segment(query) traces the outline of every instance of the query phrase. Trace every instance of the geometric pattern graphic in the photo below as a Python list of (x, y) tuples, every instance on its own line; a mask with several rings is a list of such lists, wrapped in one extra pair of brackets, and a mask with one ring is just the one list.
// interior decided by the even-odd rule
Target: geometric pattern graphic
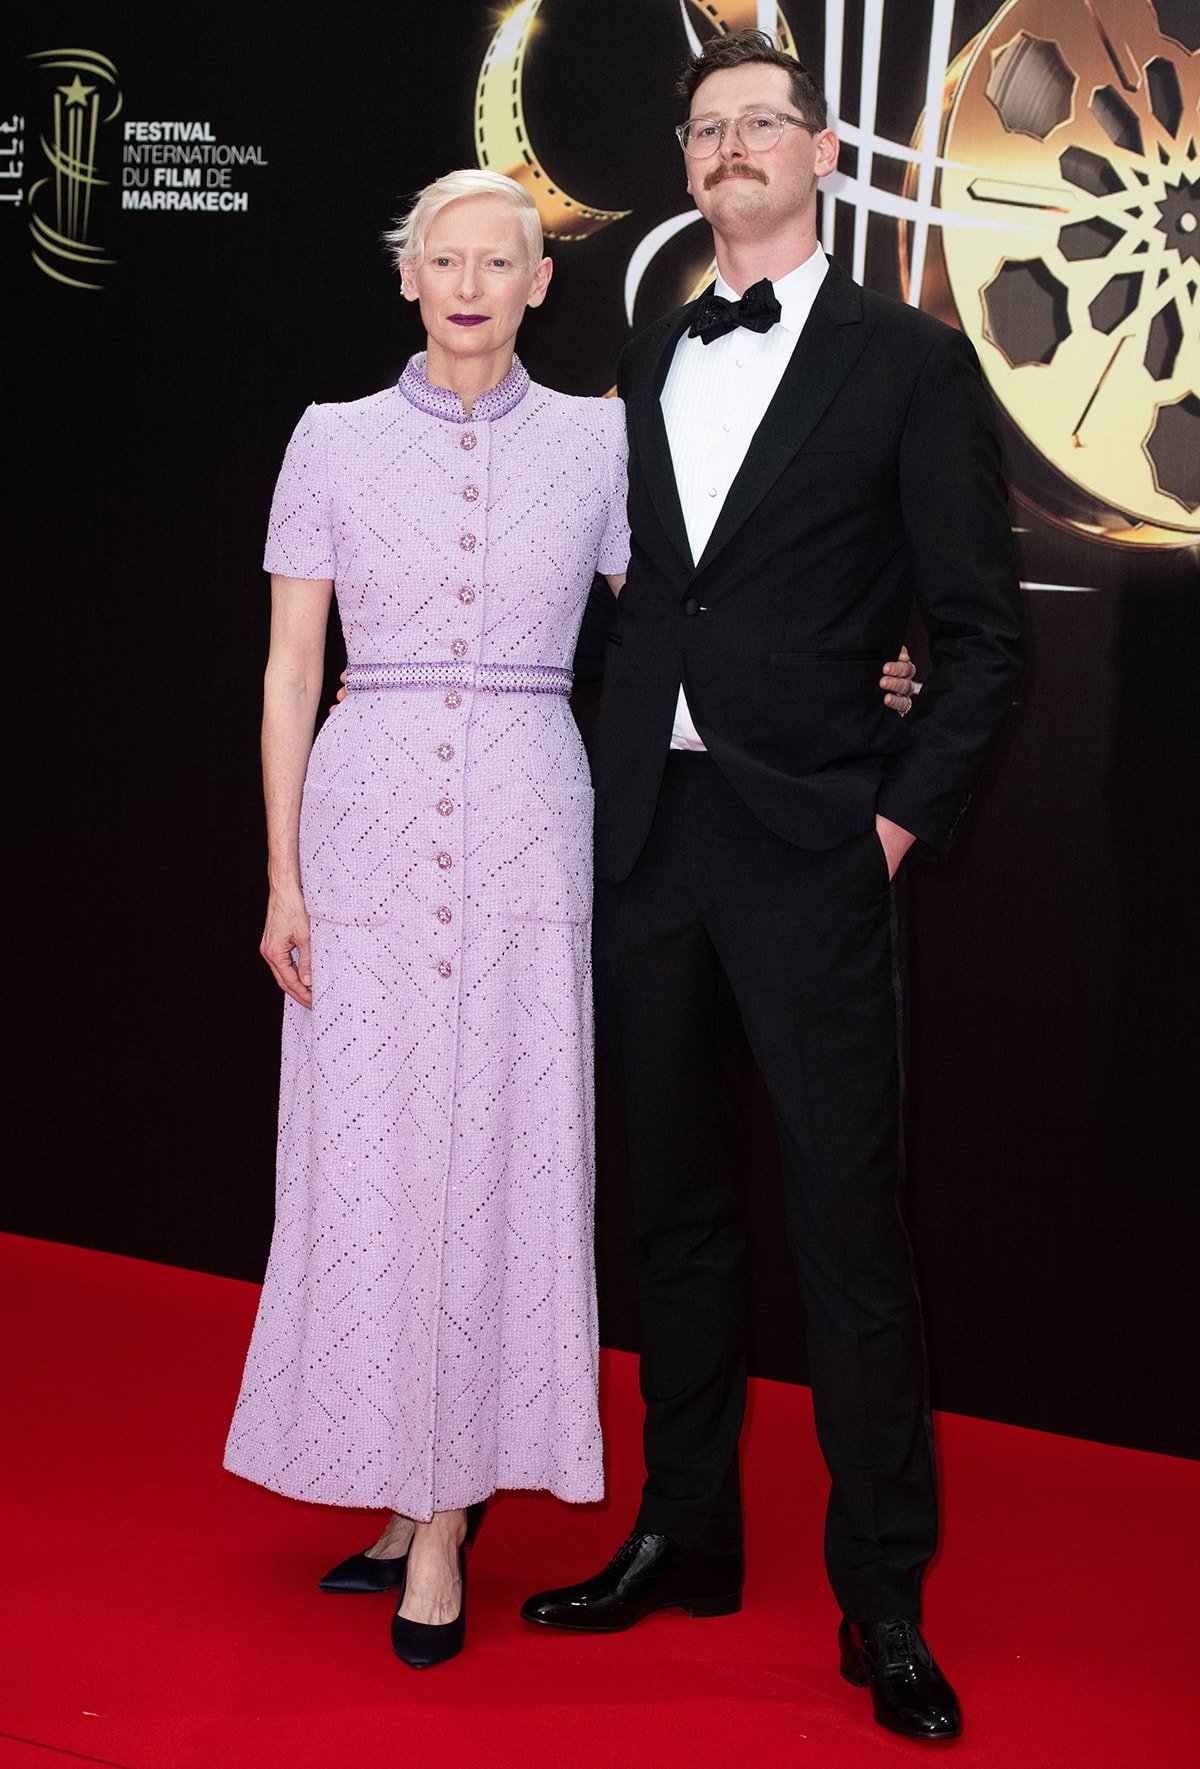
[(1018, 489), (1054, 519), (1083, 532), (1132, 544), (1185, 545), (1200, 539), (1200, 47), (1200, 6), (1181, 0), (1012, 0), (951, 68), (943, 117), (939, 198), (947, 216), (926, 301), (944, 307), (973, 337), (998, 400), (1045, 470)]
[(275, 1230), (265, 1287), (226, 1457), (231, 1470), (291, 1496), (347, 1506), (385, 1506), (419, 1519), (507, 1487), (542, 1488), (577, 1502), (601, 1496), (592, 1233), (594, 1159), (589, 915), (592, 795), (580, 736), (564, 696), (472, 687), (474, 669), (569, 665), (594, 570), (626, 570), (623, 408), (616, 401), (572, 399), (530, 384), (519, 364), (468, 419), (412, 404), (413, 365), (398, 387), (352, 404), (309, 408), (290, 443), (272, 509), (266, 567), (285, 578), (334, 578), (350, 665), (457, 671), (465, 685), (355, 691), (325, 723), (310, 756), (300, 826), (301, 881), (313, 928), (313, 1008), (285, 1002)]

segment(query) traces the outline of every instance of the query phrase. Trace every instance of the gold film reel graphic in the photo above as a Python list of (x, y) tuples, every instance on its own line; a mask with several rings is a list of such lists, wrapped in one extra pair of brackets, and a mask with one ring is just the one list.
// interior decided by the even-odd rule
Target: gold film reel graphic
[(940, 207), (948, 215), (925, 271), (922, 304), (958, 320), (978, 348), (986, 374), (1015, 433), (1012, 463), (1017, 491), (1034, 509), (1074, 531), (1128, 545), (1181, 547), (1200, 542), (1200, 0), (1010, 0), (949, 71), (940, 126)]
[[(582, 241), (632, 212), (593, 207), (566, 193), (552, 178), (532, 145), (525, 117), (524, 90), (526, 55), (533, 33), (546, 23), (540, 16), (544, 0), (520, 0), (501, 20), (488, 46), (477, 83), (475, 114), (475, 141), (479, 166), (507, 174), (534, 195), (546, 237), (560, 241)], [(758, 24), (757, 0), (686, 0), (696, 17), (721, 34)], [(777, 10), (776, 33), (781, 49), (795, 53), (783, 11)]]

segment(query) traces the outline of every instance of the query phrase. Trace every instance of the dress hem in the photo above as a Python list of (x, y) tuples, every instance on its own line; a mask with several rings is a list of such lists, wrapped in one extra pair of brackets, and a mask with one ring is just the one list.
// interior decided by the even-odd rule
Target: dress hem
[[(227, 1460), (223, 1464), (224, 1471), (239, 1479), (296, 1502), (317, 1505), (327, 1508), (355, 1510), (389, 1510), (418, 1522), (428, 1522), (436, 1514), (435, 1510), (413, 1511), (400, 1502), (376, 1496), (338, 1497), (314, 1496), (279, 1481), (247, 1473)], [(466, 1489), (467, 1495), (437, 1506), (436, 1511), (460, 1509), (485, 1501), (502, 1492), (545, 1494), (568, 1504), (579, 1505), (599, 1504), (605, 1496), (603, 1478), (596, 1484), (590, 1485), (582, 1492), (563, 1482), (553, 1484), (525, 1479), (504, 1479), (486, 1490)]]

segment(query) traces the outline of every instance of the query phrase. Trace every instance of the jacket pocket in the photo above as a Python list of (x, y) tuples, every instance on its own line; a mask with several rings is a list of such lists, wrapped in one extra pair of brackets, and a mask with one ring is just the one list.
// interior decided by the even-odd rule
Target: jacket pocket
[(354, 926), (384, 926), (394, 915), (393, 845), (388, 802), (385, 795), (305, 785), (300, 822), (301, 885), (309, 915), (315, 920)]

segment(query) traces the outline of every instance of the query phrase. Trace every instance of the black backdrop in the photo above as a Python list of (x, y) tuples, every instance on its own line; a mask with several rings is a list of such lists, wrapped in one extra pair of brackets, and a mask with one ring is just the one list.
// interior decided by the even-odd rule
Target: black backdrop
[[(31, 258), (30, 204), (0, 204), (8, 525), (12, 869), (6, 928), (13, 992), (5, 1228), (246, 1277), (261, 1276), (270, 1231), (279, 998), (256, 952), (265, 884), (255, 744), (268, 595), (258, 568), (270, 491), (286, 437), (307, 401), (354, 398), (391, 380), (420, 337), (376, 240), (405, 194), (452, 164), (474, 164), (474, 84), (496, 15), (482, 0), (396, 5), (175, 8), (47, 0), (2, 27), (0, 119), (14, 119), (26, 193), (37, 177), (54, 79), (30, 54), (83, 43), (113, 62), (124, 110), (100, 130), (102, 171), (116, 181), (129, 119), (207, 119), (213, 140), (259, 147), (266, 163), (231, 170), (248, 206), (238, 213), (122, 212), (116, 182), (95, 192), (91, 234), (112, 259), (88, 291), (53, 280)], [(925, 1292), (937, 1402), (947, 1408), (1177, 1453), (1199, 1454), (1195, 1251), (1200, 1037), (1196, 1001), (1200, 640), (1196, 551), (1126, 550), (1068, 538), (1024, 515), (1026, 575), (1091, 593), (1030, 592), (1032, 675), (953, 859), (913, 869), (910, 1215)], [(574, 392), (604, 391), (627, 331), (620, 278), (637, 239), (685, 205), (668, 124), (673, 70), (687, 48), (674, 0), (548, 0), (527, 62), (529, 129), (554, 141), (554, 176), (587, 201), (633, 213), (587, 241), (556, 246), (553, 294), (521, 340), (532, 373)], [(782, 1245), (770, 1118), (748, 1061), (745, 1179), (752, 1221), (753, 1359), (760, 1373), (803, 1379), (802, 1324)], [(635, 1346), (619, 1126), (601, 1075), (599, 1259), (605, 1342)], [(932, 0), (891, 0), (881, 121), (908, 136), (919, 116)], [(636, 321), (675, 300), (706, 257), (698, 228), (657, 261), (641, 286)], [(873, 226), (868, 275), (883, 287), (896, 284), (894, 226)], [(822, 63), (821, 8), (785, 6), (802, 55)], [(955, 49), (993, 17), (993, 0), (962, 0), (953, 19)], [(845, 8), (852, 48), (862, 7)]]

